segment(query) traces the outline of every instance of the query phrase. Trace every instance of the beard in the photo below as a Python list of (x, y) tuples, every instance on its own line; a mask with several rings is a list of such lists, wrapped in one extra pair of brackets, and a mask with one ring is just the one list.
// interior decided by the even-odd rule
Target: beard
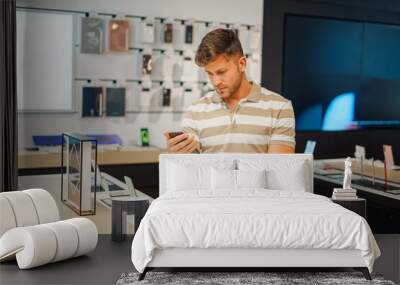
[(225, 99), (230, 97), (237, 92), (240, 87), (242, 81), (242, 77), (240, 76), (239, 78), (230, 85), (223, 85), (218, 88), (219, 87), (215, 87), (215, 89), (217, 93), (221, 98)]

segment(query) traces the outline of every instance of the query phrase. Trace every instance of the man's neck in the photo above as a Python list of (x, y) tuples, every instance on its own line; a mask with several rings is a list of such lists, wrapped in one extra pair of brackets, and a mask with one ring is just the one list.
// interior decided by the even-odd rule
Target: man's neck
[(240, 100), (246, 97), (250, 94), (252, 87), (252, 83), (250, 82), (245, 78), (244, 78), (241, 83), (237, 91), (233, 94), (224, 100), (226, 103), (230, 108), (230, 109), (234, 109)]

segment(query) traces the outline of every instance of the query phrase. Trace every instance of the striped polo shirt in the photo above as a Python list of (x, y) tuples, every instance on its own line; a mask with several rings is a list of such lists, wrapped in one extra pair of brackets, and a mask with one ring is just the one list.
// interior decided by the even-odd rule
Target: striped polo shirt
[(192, 104), (184, 114), (181, 125), (182, 130), (191, 134), (195, 135), (196, 139), (200, 141), (201, 148), (201, 152), (208, 153), (222, 152), (251, 153), (260, 153), (267, 152), (270, 145), (282, 145), (295, 147), (295, 121), (293, 108), (291, 102), (280, 95), (253, 83), (252, 88), (248, 96), (239, 101), (238, 105), (234, 110), (230, 110), (228, 106), (222, 98), (214, 91), (210, 92)]

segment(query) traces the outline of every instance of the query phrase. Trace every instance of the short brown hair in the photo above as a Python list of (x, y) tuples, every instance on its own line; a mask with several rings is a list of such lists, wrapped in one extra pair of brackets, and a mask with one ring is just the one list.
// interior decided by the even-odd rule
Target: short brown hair
[(238, 54), (243, 56), (243, 50), (239, 39), (235, 31), (230, 29), (224, 29), (220, 28), (212, 31), (206, 34), (203, 38), (199, 46), (195, 57), (195, 61), (198, 66), (203, 66), (214, 60), (218, 56), (222, 54), (231, 55)]

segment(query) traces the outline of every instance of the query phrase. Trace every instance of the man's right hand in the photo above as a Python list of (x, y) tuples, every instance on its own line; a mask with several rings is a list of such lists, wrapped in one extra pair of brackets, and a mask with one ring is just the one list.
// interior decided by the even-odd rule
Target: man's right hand
[(199, 149), (199, 142), (194, 139), (196, 138), (192, 135), (187, 134), (189, 133), (184, 133), (173, 138), (170, 138), (169, 133), (170, 132), (165, 132), (164, 135), (167, 141), (167, 149), (169, 153), (191, 153), (195, 151), (197, 149)]

